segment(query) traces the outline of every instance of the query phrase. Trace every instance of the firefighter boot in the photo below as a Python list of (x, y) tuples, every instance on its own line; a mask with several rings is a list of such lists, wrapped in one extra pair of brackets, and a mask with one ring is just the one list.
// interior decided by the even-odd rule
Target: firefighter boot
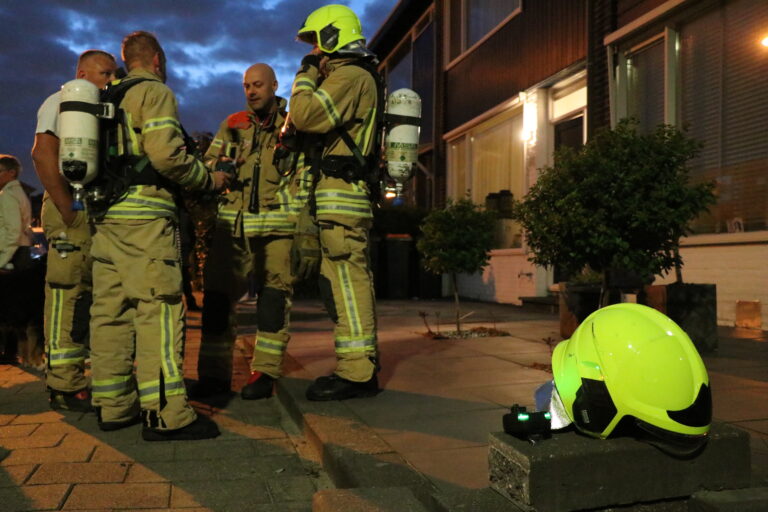
[(135, 425), (141, 422), (141, 418), (138, 414), (133, 417), (123, 421), (102, 421), (101, 407), (96, 407), (95, 411), (97, 415), (97, 420), (99, 429), (106, 432), (119, 430), (128, 427)]
[(241, 398), (245, 400), (255, 400), (272, 397), (274, 384), (276, 379), (267, 374), (262, 373), (257, 371), (253, 371), (247, 384), (241, 389)]
[(91, 395), (88, 389), (84, 389), (74, 392), (63, 392), (48, 387), (50, 393), (49, 400), (51, 408), (55, 410), (61, 410), (79, 412), (91, 412), (93, 409), (91, 403)]
[(143, 440), (152, 442), (158, 441), (198, 440), (215, 438), (219, 436), (220, 432), (216, 423), (207, 416), (200, 415), (191, 423), (181, 428), (171, 430), (154, 428), (147, 425), (147, 418), (148, 411), (141, 412), (145, 417), (142, 433)]
[(345, 379), (335, 374), (328, 376), (319, 377), (307, 390), (306, 395), (307, 399), (313, 401), (320, 401), (343, 400), (354, 398), (372, 397), (379, 393), (378, 380), (375, 372), (372, 377), (367, 381), (363, 382), (356, 382)]

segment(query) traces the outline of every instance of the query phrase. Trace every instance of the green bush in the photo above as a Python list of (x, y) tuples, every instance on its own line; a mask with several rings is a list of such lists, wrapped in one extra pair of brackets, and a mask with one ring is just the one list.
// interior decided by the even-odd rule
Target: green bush
[(467, 199), (463, 199), (456, 202), (449, 201), (445, 208), (431, 211), (426, 217), (421, 226), (422, 236), (416, 246), (421, 255), (424, 268), (438, 274), (446, 273), (450, 275), (456, 307), (456, 319), (457, 331), (461, 331), (457, 279), (457, 273), (477, 273), (487, 265), (494, 240), (494, 224), (497, 216), (494, 212), (482, 210), (480, 206)]
[(588, 267), (600, 273), (612, 268), (628, 270), (640, 276), (650, 276), (667, 273), (672, 267), (683, 265), (678, 251), (680, 238), (690, 232), (688, 224), (715, 202), (712, 183), (691, 184), (687, 162), (699, 152), (701, 144), (672, 126), (661, 125), (652, 133), (642, 134), (637, 131), (637, 122), (623, 119), (614, 130), (602, 130), (580, 149), (565, 148), (557, 152), (554, 166), (542, 169), (541, 174), (522, 201), (517, 201), (513, 208), (513, 217), (520, 222), (527, 234), (527, 243), (531, 251), (530, 261), (543, 266), (556, 266), (570, 276)]

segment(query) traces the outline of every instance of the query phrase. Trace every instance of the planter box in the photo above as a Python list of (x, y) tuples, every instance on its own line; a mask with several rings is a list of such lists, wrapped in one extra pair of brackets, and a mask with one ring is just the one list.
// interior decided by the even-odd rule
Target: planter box
[(569, 338), (581, 322), (599, 307), (601, 285), (591, 284), (570, 284), (562, 281), (559, 285), (559, 300), (560, 332), (561, 336), (565, 339)]
[(715, 351), (718, 347), (716, 285), (712, 284), (675, 283), (667, 285), (654, 285), (646, 286), (644, 290), (644, 297), (641, 302), (660, 311), (668, 316), (680, 326), (689, 336), (700, 353), (709, 353)]

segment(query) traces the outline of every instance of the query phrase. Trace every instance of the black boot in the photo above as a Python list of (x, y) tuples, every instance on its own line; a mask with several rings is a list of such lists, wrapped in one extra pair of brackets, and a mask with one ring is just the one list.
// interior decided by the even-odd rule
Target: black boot
[(49, 388), (49, 402), (52, 409), (57, 410), (61, 410), (77, 412), (91, 412), (93, 409), (91, 403), (91, 395), (89, 389), (84, 389), (74, 392), (64, 392)]
[(226, 394), (231, 392), (231, 387), (230, 383), (223, 380), (210, 377), (200, 377), (198, 381), (190, 386), (188, 393), (189, 399), (197, 400), (209, 398), (213, 396)]
[(241, 390), (241, 398), (245, 400), (256, 400), (271, 397), (273, 393), (274, 383), (276, 379), (267, 374), (255, 371), (252, 372), (248, 382)]
[(320, 401), (343, 400), (354, 398), (372, 397), (379, 393), (377, 374), (376, 376), (375, 372), (369, 381), (361, 382), (356, 382), (345, 379), (335, 374), (328, 376), (320, 377), (307, 389), (306, 398), (312, 401)]
[(215, 422), (206, 416), (198, 415), (196, 420), (182, 428), (171, 430), (161, 430), (144, 425), (142, 432), (142, 438), (146, 441), (166, 441), (211, 439), (219, 436), (220, 432)]
[(97, 420), (99, 429), (106, 432), (119, 430), (130, 426), (135, 425), (141, 422), (141, 418), (138, 414), (135, 416), (126, 420), (120, 421), (103, 421), (101, 414), (101, 407), (95, 408), (97, 416)]

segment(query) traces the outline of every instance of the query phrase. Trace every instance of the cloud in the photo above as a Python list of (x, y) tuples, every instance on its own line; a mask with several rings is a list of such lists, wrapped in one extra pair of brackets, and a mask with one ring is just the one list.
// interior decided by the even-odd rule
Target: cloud
[[(40, 188), (29, 155), (34, 135), (37, 110), (45, 98), (74, 76), (77, 55), (86, 49), (99, 48), (119, 56), (120, 42), (125, 35), (135, 30), (149, 30), (157, 35), (168, 56), (169, 85), (178, 96), (181, 119), (188, 131), (214, 131), (223, 118), (245, 106), (241, 85), (242, 72), (254, 62), (267, 62), (275, 69), (280, 86), (277, 94), (288, 96), (294, 73), (302, 57), (309, 49), (308, 45), (294, 41), (296, 33), (307, 14), (330, 2), (319, 0), (186, 0), (182, 2), (167, 0), (40, 0), (4, 2), (0, 6), (0, 25), (12, 29), (0, 31), (0, 95), (0, 152), (18, 155), (24, 166), (22, 180)], [(354, 9), (360, 15), (366, 37), (374, 35), (398, 0), (339, 0)]]

